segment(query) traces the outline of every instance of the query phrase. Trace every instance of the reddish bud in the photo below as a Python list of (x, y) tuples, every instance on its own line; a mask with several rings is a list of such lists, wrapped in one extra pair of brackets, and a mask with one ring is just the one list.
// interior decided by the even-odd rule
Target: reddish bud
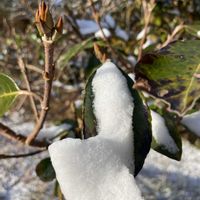
[(58, 19), (58, 20), (55, 27), (58, 33), (62, 34), (63, 28), (63, 21), (61, 15)]

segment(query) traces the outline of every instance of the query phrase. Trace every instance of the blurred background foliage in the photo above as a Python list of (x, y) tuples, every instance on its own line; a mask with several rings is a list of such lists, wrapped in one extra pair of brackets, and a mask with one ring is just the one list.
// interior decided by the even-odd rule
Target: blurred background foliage
[[(64, 20), (64, 29), (63, 34), (56, 43), (55, 51), (56, 73), (53, 89), (51, 103), (51, 109), (47, 118), (52, 122), (68, 119), (73, 120), (81, 117), (81, 107), (82, 93), (87, 78), (93, 69), (97, 67), (100, 63), (95, 56), (92, 43), (97, 42), (104, 52), (116, 63), (121, 67), (128, 72), (133, 72), (135, 64), (137, 60), (145, 25), (144, 18), (144, 11), (142, 8), (142, 0), (98, 0), (94, 1), (97, 10), (100, 16), (103, 28), (107, 28), (110, 32), (109, 41), (110, 45), (114, 48), (117, 54), (113, 55), (106, 42), (99, 38), (94, 37), (95, 33), (98, 29), (93, 17), (91, 6), (87, 0), (70, 0), (66, 1), (58, 0), (51, 0), (47, 1), (56, 19), (60, 14)], [(22, 57), (25, 62), (28, 69), (29, 78), (33, 91), (40, 94), (43, 86), (42, 71), (44, 63), (44, 57), (43, 48), (40, 37), (34, 23), (34, 15), (39, 1), (35, 0), (1, 0), (0, 5), (0, 72), (3, 72), (13, 77), (21, 89), (24, 89), (24, 84), (18, 63), (18, 58)], [(146, 38), (143, 45), (143, 53), (158, 49), (165, 45), (169, 38), (175, 40), (198, 39), (200, 36), (200, 1), (196, 0), (155, 0), (156, 5), (154, 9), (148, 26)], [(32, 118), (31, 111), (29, 107), (29, 103), (23, 99), (19, 99), (13, 109), (21, 112), (26, 120)], [(190, 141), (196, 141), (196, 138), (187, 135)], [(24, 103), (24, 110), (20, 106)], [(127, 63), (126, 68), (122, 63)], [(195, 108), (199, 108), (199, 102)]]

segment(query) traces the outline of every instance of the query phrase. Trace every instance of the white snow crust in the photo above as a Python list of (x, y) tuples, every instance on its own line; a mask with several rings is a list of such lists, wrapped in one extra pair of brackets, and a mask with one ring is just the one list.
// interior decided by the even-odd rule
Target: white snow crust
[[(105, 35), (106, 38), (109, 38), (111, 35), (110, 31), (108, 29), (104, 28), (102, 30), (98, 30), (95, 34), (95, 37), (98, 38), (105, 39), (104, 36)], [(104, 35), (102, 34), (104, 33)], [(102, 32), (103, 30), (103, 33)]]
[(137, 187), (133, 176), (129, 171), (133, 172), (134, 167), (133, 160), (133, 137), (132, 126), (133, 100), (127, 86), (126, 80), (117, 67), (112, 63), (108, 61), (98, 69), (93, 79), (92, 84), (94, 95), (94, 112), (97, 120), (98, 128), (97, 127), (98, 135), (87, 140), (71, 139), (67, 139), (53, 143), (49, 148), (50, 157), (63, 193), (67, 200), (138, 200), (142, 199), (140, 191)]
[(196, 134), (196, 135), (200, 137), (200, 111), (190, 114), (184, 116), (181, 122), (184, 125), (191, 131)]
[(165, 146), (165, 149), (172, 153), (176, 153), (178, 150), (178, 148), (174, 141), (170, 135), (167, 127), (166, 126), (164, 119), (157, 113), (151, 110), (152, 124), (152, 134), (157, 143), (163, 145), (164, 148)]
[(119, 27), (117, 26), (115, 30), (115, 32), (116, 36), (124, 40), (124, 41), (128, 41), (129, 40), (129, 36), (127, 32)]
[(89, 34), (94, 33), (99, 30), (99, 26), (98, 25), (95, 21), (91, 20), (83, 19), (77, 19), (76, 21), (78, 26), (79, 26), (80, 31), (82, 35), (86, 35)]
[(116, 23), (112, 16), (110, 14), (106, 14), (108, 15), (105, 15), (104, 19), (105, 23), (109, 26), (107, 27), (114, 28), (116, 24)]

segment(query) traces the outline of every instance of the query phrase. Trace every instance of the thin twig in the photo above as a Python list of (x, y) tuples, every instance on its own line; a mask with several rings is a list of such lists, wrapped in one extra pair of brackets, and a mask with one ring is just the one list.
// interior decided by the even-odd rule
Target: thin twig
[(47, 150), (45, 148), (44, 150), (40, 150), (27, 153), (21, 154), (12, 155), (4, 154), (0, 154), (0, 160), (3, 159), (4, 159), (19, 158), (32, 156), (43, 152)]
[(51, 94), (52, 83), (54, 76), (54, 67), (53, 58), (54, 46), (53, 41), (43, 39), (43, 43), (45, 52), (45, 62), (44, 81), (44, 90), (43, 97), (42, 106), (40, 114), (39, 119), (33, 130), (29, 135), (27, 138), (26, 143), (26, 144), (30, 144), (37, 136), (39, 133), (40, 129), (41, 129), (46, 118), (47, 113), (49, 109), (50, 94)]
[(43, 74), (43, 70), (42, 70), (35, 66), (30, 64), (26, 64), (26, 68), (41, 74)]
[(117, 58), (120, 58), (118, 59), (121, 63), (121, 64), (129, 70), (130, 70), (130, 66), (129, 68), (126, 61), (125, 63), (123, 56), (119, 55), (121, 54), (116, 53), (115, 49), (112, 46), (109, 40), (106, 36), (103, 30), (103, 28), (100, 21), (100, 17), (99, 14), (96, 9), (94, 4), (93, 0), (89, 0), (92, 10), (93, 14), (93, 16), (97, 24), (98, 25), (101, 32), (103, 36), (103, 37), (111, 51), (113, 55)]
[(155, 5), (155, 0), (151, 0), (148, 4), (146, 1), (147, 0), (143, 0), (142, 2), (142, 6), (144, 15), (144, 34), (141, 40), (138, 54), (138, 60), (140, 60), (142, 56), (144, 42), (145, 42), (147, 35), (148, 28), (150, 21), (153, 9), (154, 9)]
[[(26, 138), (27, 140), (26, 136), (19, 134), (18, 134), (11, 129), (5, 125), (1, 123), (0, 124), (0, 135), (1, 135), (8, 139), (19, 142), (23, 144), (25, 144)], [(29, 144), (30, 146), (42, 148), (45, 148), (50, 144), (45, 141), (34, 140), (34, 141)]]
[[(26, 85), (27, 90), (30, 92), (32, 92), (31, 89), (30, 82), (28, 76), (26, 67), (24, 62), (22, 58), (20, 56), (18, 59), (18, 64), (20, 68), (22, 74)], [(38, 121), (38, 112), (33, 96), (30, 95), (29, 97), (30, 101), (31, 107), (33, 111), (36, 121)]]
[(181, 24), (177, 25), (171, 34), (172, 35), (168, 35), (167, 40), (162, 44), (162, 48), (163, 47), (167, 45), (174, 40), (175, 36), (186, 27), (185, 26), (183, 23), (183, 21)]
[(17, 91), (12, 93), (16, 93), (16, 95), (23, 95), (32, 96), (39, 101), (40, 101), (41, 105), (42, 103), (42, 98), (37, 94), (30, 91), (22, 90)]
[[(65, 4), (65, 8), (68, 14), (68, 16), (66, 16), (66, 19), (68, 22), (72, 27), (74, 31), (81, 40), (85, 39), (84, 38), (81, 33), (80, 31), (74, 15), (74, 14), (67, 5), (68, 4)], [(70, 17), (70, 18), (68, 17), (69, 15)]]

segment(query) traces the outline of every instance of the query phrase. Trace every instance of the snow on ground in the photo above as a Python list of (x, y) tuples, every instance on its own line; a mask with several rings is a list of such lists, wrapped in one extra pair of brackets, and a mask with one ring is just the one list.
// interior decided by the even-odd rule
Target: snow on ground
[(182, 120), (181, 123), (185, 126), (191, 131), (196, 134), (196, 135), (200, 137), (200, 122), (199, 124), (200, 120), (200, 111), (196, 111), (198, 112), (195, 112), (191, 114), (185, 115)]
[[(39, 180), (35, 173), (35, 168), (38, 162), (43, 158), (48, 156), (47, 151), (38, 155), (32, 157), (13, 159), (6, 159), (0, 160), (0, 200), (45, 200), (54, 199), (53, 194), (53, 183), (44, 183)], [(25, 152), (34, 151), (35, 149), (22, 146), (21, 144), (17, 144), (1, 137), (0, 138), (0, 149), (1, 149), (0, 153), (15, 154), (23, 153)]]
[[(145, 200), (200, 200), (200, 150), (185, 141), (183, 143), (183, 153), (182, 160), (179, 162), (172, 160), (152, 150), (150, 152), (146, 160), (143, 168), (139, 175), (136, 177), (137, 184), (142, 192)], [(54, 188), (53, 183), (44, 183), (39, 180), (34, 171), (36, 165), (41, 158), (47, 156), (46, 153), (41, 153), (43, 154), (27, 158), (14, 159), (4, 160), (0, 160), (0, 199), (3, 200), (57, 200), (52, 194)], [(11, 143), (1, 137), (0, 138), (0, 145), (1, 153), (18, 152), (27, 149), (15, 143)]]
[(182, 160), (179, 162), (168, 158), (160, 154), (153, 150), (151, 150), (146, 160), (143, 168), (137, 178), (137, 183), (143, 194), (146, 200), (189, 200), (200, 200), (200, 150), (190, 144), (186, 141), (183, 141), (183, 151)]

